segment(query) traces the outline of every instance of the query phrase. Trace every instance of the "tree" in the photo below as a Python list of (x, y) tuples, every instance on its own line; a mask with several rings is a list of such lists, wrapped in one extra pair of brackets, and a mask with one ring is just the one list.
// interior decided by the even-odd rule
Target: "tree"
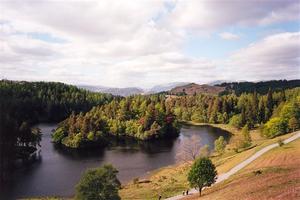
[(267, 121), (271, 116), (273, 111), (274, 102), (273, 101), (273, 94), (271, 89), (270, 88), (267, 94), (266, 109), (266, 113), (265, 115)]
[(244, 148), (249, 147), (251, 145), (252, 141), (249, 131), (248, 125), (245, 125), (242, 130), (243, 139), (242, 146)]
[(81, 200), (119, 200), (120, 198), (118, 194), (118, 188), (119, 190), (121, 185), (120, 183), (116, 176), (118, 172), (112, 165), (105, 165), (102, 167), (94, 169), (90, 169), (85, 172), (82, 177), (78, 184), (76, 186), (76, 199)]
[(197, 159), (193, 164), (188, 174), (188, 180), (191, 186), (196, 188), (199, 190), (199, 194), (201, 197), (201, 192), (203, 188), (204, 187), (208, 187), (212, 185), (216, 181), (217, 173), (216, 169), (214, 165), (210, 159), (206, 157), (202, 157), (202, 158)]
[(187, 162), (193, 160), (193, 161), (197, 159), (200, 155), (201, 151), (201, 138), (200, 138), (195, 135), (193, 135), (190, 141), (186, 142), (188, 141), (183, 140), (182, 146), (182, 150), (177, 156), (179, 159), (180, 160)]
[(293, 132), (299, 128), (299, 123), (297, 119), (295, 118), (297, 117), (293, 117), (289, 119), (288, 124), (289, 129), (293, 131)]
[(205, 144), (207, 145), (205, 145), (202, 147), (200, 149), (199, 157), (208, 157), (210, 153), (209, 149), (209, 145)]
[(227, 143), (224, 138), (225, 137), (221, 136), (219, 138), (215, 140), (214, 145), (215, 143), (215, 151), (219, 153), (220, 154), (222, 154), (224, 151)]
[(229, 122), (229, 124), (235, 127), (240, 128), (242, 125), (242, 119), (240, 114), (238, 114), (233, 116), (232, 116)]
[(278, 117), (273, 117), (275, 118), (271, 118), (264, 126), (263, 131), (263, 135), (269, 138), (271, 138), (286, 133), (287, 128), (287, 124), (286, 121)]

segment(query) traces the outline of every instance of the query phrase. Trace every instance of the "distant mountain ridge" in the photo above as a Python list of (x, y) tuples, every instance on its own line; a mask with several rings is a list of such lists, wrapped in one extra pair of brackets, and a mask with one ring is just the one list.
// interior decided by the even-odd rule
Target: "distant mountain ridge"
[(146, 91), (147, 94), (160, 93), (158, 92), (168, 91), (174, 88), (175, 87), (181, 86), (189, 84), (189, 82), (173, 82), (171, 83), (156, 85), (151, 88), (147, 90)]
[(170, 90), (169, 93), (175, 95), (191, 95), (203, 93), (204, 94), (212, 94), (216, 95), (225, 90), (225, 87), (215, 86), (213, 86), (205, 84), (201, 85), (195, 83), (191, 83), (186, 85), (176, 87)]
[(161, 92), (166, 91), (168, 91), (177, 86), (185, 85), (189, 83), (187, 82), (173, 82), (175, 83), (171, 83), (156, 85), (149, 89), (144, 89), (136, 87), (132, 87), (118, 88), (102, 86), (82, 85), (78, 85), (78, 87), (84, 89), (96, 92), (107, 93), (114, 95), (121, 96), (127, 96), (139, 94), (152, 94)]
[(100, 86), (84, 85), (80, 85), (77, 87), (96, 92), (107, 93), (119, 96), (128, 96), (138, 94), (153, 94), (163, 92), (168, 92), (169, 94), (180, 95), (192, 95), (201, 93), (205, 94), (222, 95), (232, 93), (239, 95), (242, 93), (254, 92), (255, 91), (261, 94), (265, 94), (270, 89), (275, 90), (290, 89), (288, 88), (300, 87), (300, 79), (294, 80), (277, 80), (254, 82), (241, 81), (237, 82), (222, 82), (222, 80), (213, 81), (207, 84), (200, 84), (185, 82), (176, 82), (164, 84), (156, 85), (149, 89), (144, 89), (136, 87), (117, 88), (111, 87)]
[(143, 94), (144, 92), (144, 90), (140, 88), (134, 87), (118, 88), (102, 86), (83, 85), (82, 85), (78, 85), (78, 87), (84, 89), (96, 92), (106, 93), (111, 94), (117, 96), (128, 96), (136, 94)]

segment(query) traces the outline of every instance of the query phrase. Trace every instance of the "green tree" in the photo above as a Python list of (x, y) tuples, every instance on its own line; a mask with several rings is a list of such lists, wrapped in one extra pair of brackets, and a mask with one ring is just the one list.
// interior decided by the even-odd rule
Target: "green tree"
[(287, 125), (286, 120), (282, 119), (279, 117), (273, 117), (275, 118), (271, 118), (264, 126), (263, 131), (263, 135), (269, 138), (271, 138), (286, 133), (287, 127)]
[(242, 147), (245, 148), (251, 146), (252, 141), (249, 130), (248, 125), (245, 125), (242, 130), (243, 139), (242, 143)]
[(116, 176), (118, 172), (112, 165), (105, 165), (102, 167), (94, 169), (90, 169), (85, 172), (82, 177), (78, 184), (76, 186), (76, 199), (81, 200), (119, 200), (120, 198), (118, 194), (118, 188), (119, 190), (121, 185), (120, 183)]
[(219, 138), (215, 140), (214, 145), (215, 143), (215, 151), (220, 154), (222, 154), (225, 150), (225, 146), (226, 148), (227, 143), (224, 138), (225, 137), (221, 136)]
[(293, 132), (299, 128), (299, 121), (295, 118), (297, 117), (293, 117), (289, 119), (288, 124), (289, 129), (293, 131)]
[(240, 128), (242, 126), (242, 122), (241, 115), (239, 114), (232, 116), (229, 122), (229, 124), (235, 127)]
[(216, 169), (214, 165), (210, 159), (206, 157), (201, 157), (194, 162), (188, 174), (188, 180), (190, 184), (191, 187), (194, 187), (198, 189), (199, 190), (199, 194), (201, 197), (201, 192), (203, 188), (204, 187), (208, 187), (212, 185), (216, 181), (217, 173)]

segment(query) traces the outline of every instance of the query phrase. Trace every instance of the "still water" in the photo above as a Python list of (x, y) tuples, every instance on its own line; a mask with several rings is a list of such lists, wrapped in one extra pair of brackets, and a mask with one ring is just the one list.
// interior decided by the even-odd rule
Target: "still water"
[(208, 144), (211, 149), (214, 148), (214, 142), (221, 134), (225, 139), (229, 139), (229, 133), (220, 129), (208, 126), (182, 126), (179, 137), (170, 141), (154, 141), (150, 142), (122, 141), (118, 142), (106, 148), (81, 151), (68, 151), (55, 147), (51, 142), (51, 131), (56, 128), (56, 124), (41, 124), (38, 126), (41, 130), (43, 135), (41, 145), (40, 159), (37, 161), (17, 171), (13, 183), (5, 191), (1, 191), (0, 198), (9, 199), (14, 199), (22, 197), (55, 196), (70, 196), (74, 194), (74, 187), (79, 180), (82, 173), (88, 168), (98, 167), (105, 163), (110, 163), (119, 170), (118, 176), (123, 184), (136, 177), (142, 177), (150, 171), (169, 165), (175, 164), (178, 160), (178, 156), (185, 146), (193, 140), (199, 141), (201, 145)]

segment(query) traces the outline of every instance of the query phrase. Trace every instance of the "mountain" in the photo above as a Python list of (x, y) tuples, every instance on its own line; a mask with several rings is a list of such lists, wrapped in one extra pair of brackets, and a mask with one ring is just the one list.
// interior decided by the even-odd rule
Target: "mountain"
[(83, 89), (88, 90), (94, 92), (100, 92), (108, 88), (104, 86), (99, 86), (85, 85), (77, 85), (77, 87)]
[(153, 86), (153, 87), (148, 90), (146, 90), (146, 93), (149, 94), (157, 93), (165, 91), (168, 91), (175, 87), (181, 86), (189, 84), (189, 82), (171, 82), (173, 83), (162, 84)]
[(176, 87), (170, 90), (169, 93), (172, 94), (183, 94), (192, 95), (201, 93), (210, 94), (219, 94), (219, 93), (224, 91), (226, 87), (214, 86), (203, 84), (204, 85), (199, 85), (195, 83), (191, 83), (186, 85)]
[(85, 85), (78, 85), (79, 88), (85, 89), (91, 91), (97, 92), (106, 93), (118, 96), (128, 96), (136, 94), (143, 94), (144, 92), (144, 90), (140, 88), (135, 87), (119, 88), (115, 88), (103, 86), (99, 86)]
[(127, 88), (107, 88), (102, 90), (101, 92), (105, 93), (109, 93), (113, 95), (126, 96), (128, 96), (138, 94), (143, 94), (144, 92), (144, 90), (140, 88), (134, 87), (129, 87)]

